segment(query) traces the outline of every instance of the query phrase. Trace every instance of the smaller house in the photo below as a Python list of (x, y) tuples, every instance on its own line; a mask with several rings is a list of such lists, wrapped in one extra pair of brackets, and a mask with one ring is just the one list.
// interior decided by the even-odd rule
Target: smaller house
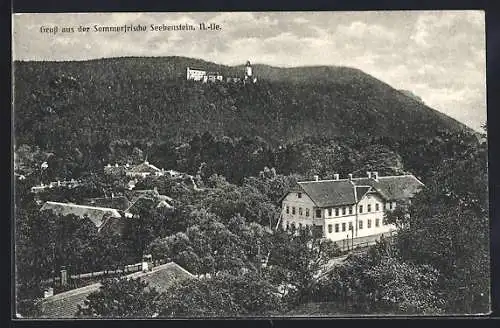
[(48, 210), (53, 212), (54, 214), (66, 216), (67, 215), (74, 215), (82, 219), (88, 218), (95, 226), (99, 232), (108, 231), (108, 229), (117, 230), (121, 233), (121, 224), (116, 225), (121, 221), (122, 216), (117, 209), (84, 205), (80, 205), (69, 203), (63, 203), (47, 201), (41, 208), (40, 211)]
[(155, 189), (151, 190), (138, 190), (133, 192), (130, 196), (131, 201), (131, 205), (125, 211), (125, 217), (133, 217), (136, 212), (136, 209), (141, 206), (145, 206), (151, 208), (160, 208), (173, 209), (173, 199), (165, 195), (158, 194), (158, 190)]
[(126, 165), (120, 165), (115, 163), (114, 165), (108, 164), (104, 167), (104, 173), (106, 174), (119, 176), (117, 175), (125, 175), (128, 168), (128, 164)]
[(208, 72), (207, 75), (207, 80), (210, 82), (223, 81), (223, 76), (218, 72)]
[(126, 175), (130, 177), (136, 177), (145, 178), (145, 177), (150, 175), (161, 176), (165, 175), (165, 171), (151, 164), (147, 161), (144, 161), (144, 162), (126, 170)]

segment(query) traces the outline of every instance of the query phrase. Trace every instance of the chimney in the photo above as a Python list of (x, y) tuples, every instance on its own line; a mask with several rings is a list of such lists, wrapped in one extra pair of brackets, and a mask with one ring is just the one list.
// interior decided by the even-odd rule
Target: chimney
[(44, 298), (50, 297), (54, 295), (53, 290), (53, 289), (54, 288), (50, 287), (45, 290), (44, 291)]
[(319, 181), (319, 176), (318, 175), (314, 175), (314, 181)]
[(378, 180), (378, 172), (372, 172), (372, 177), (376, 180)]
[(67, 284), (67, 271), (66, 269), (62, 269), (60, 272), (61, 284), (61, 286), (66, 286)]
[(334, 174), (334, 180), (339, 180), (339, 174)]
[(371, 178), (371, 173), (369, 170), (367, 173), (367, 177), (370, 178)]
[(353, 178), (353, 174), (351, 173), (349, 173), (348, 176), (349, 181), (351, 181)]

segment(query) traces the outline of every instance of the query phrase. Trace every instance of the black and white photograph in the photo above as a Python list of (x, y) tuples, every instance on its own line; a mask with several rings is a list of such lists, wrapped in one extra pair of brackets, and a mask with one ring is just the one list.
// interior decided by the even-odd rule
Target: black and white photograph
[(486, 74), (485, 12), (480, 10), (393, 11), (193, 12), (22, 13), (12, 14), (12, 35), (13, 245), (13, 318), (33, 320), (253, 318), (307, 318), (487, 315), (491, 313)]

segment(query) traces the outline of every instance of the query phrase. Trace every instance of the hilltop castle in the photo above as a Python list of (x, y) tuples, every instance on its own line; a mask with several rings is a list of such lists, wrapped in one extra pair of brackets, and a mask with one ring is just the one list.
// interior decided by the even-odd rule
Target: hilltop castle
[[(223, 75), (218, 72), (208, 72), (205, 70), (194, 68), (186, 67), (186, 80), (201, 81), (204, 83), (217, 81), (222, 82), (224, 79)], [(251, 65), (250, 61), (247, 61), (244, 71), (244, 77), (235, 77), (229, 76), (225, 78), (227, 83), (233, 82), (234, 83), (240, 82), (247, 83), (257, 83), (257, 78), (253, 76), (253, 69)]]

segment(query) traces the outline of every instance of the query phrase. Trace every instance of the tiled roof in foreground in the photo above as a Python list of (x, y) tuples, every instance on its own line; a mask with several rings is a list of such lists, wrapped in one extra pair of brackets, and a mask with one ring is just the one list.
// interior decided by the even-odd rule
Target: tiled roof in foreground
[[(102, 284), (97, 283), (54, 295), (46, 298), (40, 301), (41, 311), (41, 318), (61, 319), (76, 318), (76, 314), (78, 310), (78, 305), (84, 306), (84, 302), (88, 295), (99, 290)], [(193, 277), (193, 275), (183, 268), (174, 262), (170, 262), (165, 264), (154, 267), (151, 271), (144, 272), (140, 271), (126, 276), (127, 279), (135, 279), (139, 278), (143, 281), (148, 283), (150, 287), (155, 287), (159, 292), (164, 292), (170, 288), (174, 281)]]

